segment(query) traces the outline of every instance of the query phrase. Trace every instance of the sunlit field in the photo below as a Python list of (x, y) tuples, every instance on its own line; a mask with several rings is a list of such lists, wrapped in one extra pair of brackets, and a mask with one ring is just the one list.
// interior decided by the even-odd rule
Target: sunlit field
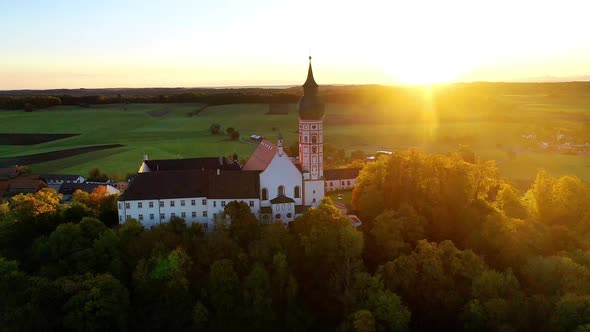
[[(92, 145), (123, 143), (124, 147), (94, 152), (63, 159), (32, 165), (32, 171), (39, 172), (72, 173), (87, 174), (91, 168), (98, 167), (106, 172), (122, 175), (136, 171), (145, 152), (152, 159), (229, 155), (237, 152), (240, 158), (247, 158), (256, 146), (247, 137), (252, 134), (262, 135), (273, 141), (280, 130), (285, 138), (285, 144), (290, 145), (297, 140), (297, 117), (295, 105), (291, 105), (289, 115), (268, 115), (268, 105), (260, 104), (227, 105), (207, 107), (197, 115), (192, 114), (203, 106), (198, 104), (122, 104), (93, 106), (88, 108), (61, 106), (31, 113), (12, 111), (0, 111), (1, 132), (14, 133), (80, 133), (78, 136), (30, 146), (0, 145), (0, 158), (39, 153)], [(538, 148), (538, 143), (527, 142), (520, 136), (534, 132), (564, 132), (574, 136), (586, 135), (583, 131), (583, 122), (590, 122), (590, 101), (586, 98), (558, 98), (547, 96), (501, 96), (499, 104), (482, 111), (475, 105), (457, 105), (455, 110), (440, 112), (434, 107), (418, 115), (407, 116), (402, 109), (359, 105), (326, 104), (325, 142), (347, 151), (360, 150), (370, 154), (378, 150), (418, 148), (428, 152), (445, 153), (456, 149), (461, 145), (468, 145), (483, 159), (495, 159), (502, 175), (516, 181), (531, 181), (539, 168), (543, 168), (555, 175), (572, 174), (590, 181), (590, 155), (584, 154), (572, 155)], [(243, 141), (231, 141), (225, 136), (214, 136), (209, 133), (211, 123), (221, 123), (225, 128), (234, 127), (240, 132)], [(169, 112), (159, 117), (149, 116), (146, 112), (164, 110)], [(502, 105), (510, 105), (510, 109), (501, 109)]]

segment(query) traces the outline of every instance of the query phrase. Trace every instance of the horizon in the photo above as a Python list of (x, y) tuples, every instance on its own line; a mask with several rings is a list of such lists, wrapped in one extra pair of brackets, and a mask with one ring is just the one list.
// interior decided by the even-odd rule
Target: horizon
[(583, 27), (588, 5), (582, 1), (570, 0), (557, 6), (549, 1), (496, 2), (464, 1), (405, 3), (371, 0), (359, 6), (346, 2), (325, 1), (319, 4), (306, 0), (290, 3), (260, 0), (246, 4), (229, 0), (206, 5), (183, 0), (147, 4), (130, 0), (122, 2), (111, 1), (81, 4), (71, 1), (6, 4), (0, 6), (6, 18), (0, 22), (0, 31), (13, 31), (5, 39), (5, 50), (0, 55), (0, 91), (17, 90), (196, 87), (213, 88), (299, 85), (303, 82), (310, 48), (316, 77), (321, 85), (405, 85), (465, 82), (527, 82), (590, 81), (590, 38)]

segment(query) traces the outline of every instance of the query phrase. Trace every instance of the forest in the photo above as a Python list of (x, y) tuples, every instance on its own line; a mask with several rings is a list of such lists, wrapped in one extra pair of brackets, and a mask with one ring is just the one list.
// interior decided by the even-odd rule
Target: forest
[(590, 185), (573, 176), (554, 177), (541, 170), (531, 186), (523, 192), (499, 176), (494, 162), (481, 160), (467, 148), (445, 154), (428, 154), (415, 150), (399, 151), (364, 165), (353, 192), (352, 206), (364, 224), (356, 229), (327, 198), (290, 224), (259, 224), (247, 205), (234, 202), (228, 204), (213, 230), (206, 231), (198, 224), (188, 224), (177, 218), (148, 230), (133, 218), (119, 225), (116, 218), (116, 196), (108, 196), (103, 190), (88, 194), (76, 192), (70, 205), (60, 204), (61, 196), (48, 188), (33, 194), (15, 196), (0, 206), (0, 331), (319, 331), (590, 331), (590, 209)]

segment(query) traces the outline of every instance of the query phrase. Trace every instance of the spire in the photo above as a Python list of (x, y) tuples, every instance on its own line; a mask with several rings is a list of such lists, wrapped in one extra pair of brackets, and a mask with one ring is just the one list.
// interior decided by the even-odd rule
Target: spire
[(277, 140), (277, 144), (278, 152), (279, 156), (282, 156), (284, 152), (283, 147), (283, 137), (280, 131), (278, 134)]
[(312, 58), (313, 57), (309, 56), (309, 62), (308, 73), (307, 78), (303, 86), (306, 87), (318, 87), (318, 85), (315, 81), (313, 75), (311, 60)]

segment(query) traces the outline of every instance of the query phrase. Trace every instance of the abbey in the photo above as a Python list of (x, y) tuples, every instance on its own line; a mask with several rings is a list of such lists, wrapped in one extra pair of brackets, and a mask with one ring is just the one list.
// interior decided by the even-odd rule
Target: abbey
[(318, 94), (318, 85), (315, 81), (310, 58), (307, 79), (303, 85), (304, 93), (298, 103), (299, 121), (299, 156), (295, 161), (284, 152), (282, 135), (278, 135), (276, 145), (264, 138), (243, 167), (235, 160), (231, 161), (224, 157), (216, 157), (164, 160), (148, 160), (146, 156), (137, 174), (130, 182), (129, 186), (119, 199), (118, 206), (119, 221), (123, 222), (128, 218), (135, 218), (148, 227), (167, 221), (173, 217), (179, 217), (190, 223), (195, 222), (202, 223), (205, 228), (212, 228), (216, 215), (223, 212), (225, 205), (232, 201), (242, 201), (249, 205), (252, 211), (261, 221), (270, 222), (279, 220), (286, 223), (293, 220), (307, 209), (317, 206), (324, 197), (326, 190), (333, 189), (336, 182), (338, 188), (349, 188), (353, 185), (359, 170), (330, 170), (329, 187), (324, 177), (323, 160), (323, 129), (324, 105)]

